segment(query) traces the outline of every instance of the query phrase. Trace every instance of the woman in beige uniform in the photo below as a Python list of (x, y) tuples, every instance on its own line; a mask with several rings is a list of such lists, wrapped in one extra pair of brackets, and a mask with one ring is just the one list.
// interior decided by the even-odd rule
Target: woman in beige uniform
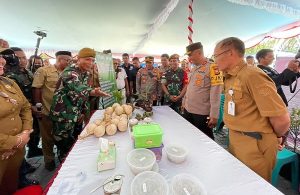
[(4, 66), (6, 62), (3, 57), (3, 53), (6, 49), (0, 48), (0, 195), (10, 195), (17, 190), (18, 182), (19, 168), (24, 157), (24, 147), (30, 139), (30, 134), (32, 131), (32, 122), (31, 107), (29, 103), (16, 83), (9, 79), (2, 76), (4, 71)]

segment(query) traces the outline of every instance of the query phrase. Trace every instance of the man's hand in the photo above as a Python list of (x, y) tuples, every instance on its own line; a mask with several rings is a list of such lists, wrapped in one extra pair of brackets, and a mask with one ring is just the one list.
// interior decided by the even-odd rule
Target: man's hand
[(292, 60), (290, 61), (289, 62), (287, 68), (292, 71), (296, 73), (300, 72), (299, 71), (299, 65), (298, 67), (299, 63), (297, 60)]
[(170, 99), (172, 102), (176, 102), (176, 98), (177, 96), (170, 95)]
[(37, 117), (38, 118), (42, 118), (43, 116), (42, 111), (38, 111), (36, 106), (31, 106), (31, 108), (33, 115)]
[(211, 128), (215, 127), (217, 123), (217, 119), (216, 118), (208, 117), (209, 121), (208, 122), (208, 127)]
[(181, 98), (180, 96), (175, 96), (175, 102), (179, 101)]
[(93, 89), (90, 93), (90, 96), (99, 96), (110, 97), (111, 95), (104, 92), (100, 90), (99, 86), (98, 88)]
[(278, 142), (278, 149), (279, 151), (283, 150), (284, 146), (285, 147), (284, 143), (281, 142), (283, 142), (283, 138), (281, 137), (276, 139), (279, 141)]

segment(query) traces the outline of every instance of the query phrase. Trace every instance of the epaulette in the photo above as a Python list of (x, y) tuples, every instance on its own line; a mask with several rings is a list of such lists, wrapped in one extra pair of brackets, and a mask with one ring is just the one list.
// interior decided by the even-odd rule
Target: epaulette
[(0, 80), (2, 80), (5, 84), (9, 84), (7, 85), (13, 86), (13, 81), (9, 80), (9, 79), (2, 76), (0, 76)]

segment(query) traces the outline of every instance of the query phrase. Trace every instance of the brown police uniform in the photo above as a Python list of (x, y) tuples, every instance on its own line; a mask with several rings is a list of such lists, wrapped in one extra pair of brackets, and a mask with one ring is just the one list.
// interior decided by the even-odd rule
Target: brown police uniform
[(41, 89), (42, 91), (42, 102), (41, 102), (43, 106), (42, 112), (45, 116), (40, 119), (39, 118), (39, 123), (42, 139), (42, 148), (44, 156), (44, 159), (45, 163), (49, 163), (53, 161), (54, 161), (55, 155), (53, 151), (54, 143), (53, 137), (51, 133), (53, 127), (52, 122), (49, 117), (50, 107), (53, 99), (55, 88), (56, 90), (56, 84), (59, 78), (60, 73), (55, 66), (46, 66), (38, 69), (34, 75), (34, 79), (33, 82), (32, 87)]
[[(18, 139), (16, 135), (20, 133), (24, 130), (32, 130), (32, 121), (31, 106), (30, 104), (16, 83), (9, 79), (4, 77), (0, 76), (0, 130), (0, 158), (5, 151), (13, 149)], [(12, 194), (16, 190), (18, 185), (19, 169), (22, 162), (24, 158), (24, 148), (19, 148), (15, 154), (8, 159), (4, 160), (0, 159), (0, 194)]]
[[(266, 180), (270, 181), (272, 170), (276, 162), (276, 158), (278, 146), (277, 138), (269, 121), (269, 117), (273, 117), (283, 115), (287, 113), (287, 109), (283, 101), (277, 93), (276, 88), (272, 80), (264, 73), (255, 67), (247, 66), (246, 62), (242, 61), (233, 69), (225, 74), (225, 93), (224, 116), (224, 121), (229, 130), (229, 149), (231, 153), (246, 165)], [(230, 102), (234, 102), (234, 114), (230, 113), (232, 109), (229, 110)]]
[(218, 119), (219, 114), (220, 100), (220, 95), (223, 89), (223, 77), (222, 72), (219, 71), (217, 65), (208, 61), (205, 65), (198, 65), (194, 67), (190, 73), (189, 77), (189, 81), (184, 99), (183, 104), (185, 111), (184, 115), (187, 120), (193, 124), (211, 138), (214, 138), (212, 131), (212, 129), (207, 126), (207, 117), (212, 117)]

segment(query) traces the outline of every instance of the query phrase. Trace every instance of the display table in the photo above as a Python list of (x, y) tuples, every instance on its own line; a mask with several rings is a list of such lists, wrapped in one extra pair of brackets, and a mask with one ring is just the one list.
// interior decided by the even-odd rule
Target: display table
[[(164, 132), (163, 139), (164, 146), (174, 143), (180, 144), (188, 148), (189, 152), (187, 160), (181, 164), (173, 164), (167, 158), (164, 150), (162, 159), (159, 163), (160, 173), (167, 179), (169, 183), (173, 176), (180, 173), (186, 173), (191, 174), (198, 178), (204, 185), (209, 195), (220, 195), (224, 194), (233, 195), (242, 195), (265, 194), (272, 195), (283, 194), (239, 161), (224, 149), (171, 109), (165, 106), (153, 108), (154, 113), (153, 120), (161, 125)], [(134, 176), (131, 172), (126, 160), (127, 155), (133, 148), (133, 144), (128, 130), (127, 132), (119, 132), (113, 136), (105, 136), (105, 138), (115, 141), (117, 148), (117, 161), (115, 169), (98, 173), (96, 161), (99, 151), (98, 139), (93, 136), (91, 136), (83, 140), (78, 140), (69, 154), (58, 173), (58, 174), (48, 192), (49, 195), (76, 194), (87, 194), (102, 182), (108, 177), (117, 174), (125, 175), (123, 186), (121, 192), (122, 195), (130, 195), (130, 185)], [(103, 111), (98, 111), (91, 117), (91, 122), (102, 116)], [(103, 194), (102, 189), (91, 194)]]

